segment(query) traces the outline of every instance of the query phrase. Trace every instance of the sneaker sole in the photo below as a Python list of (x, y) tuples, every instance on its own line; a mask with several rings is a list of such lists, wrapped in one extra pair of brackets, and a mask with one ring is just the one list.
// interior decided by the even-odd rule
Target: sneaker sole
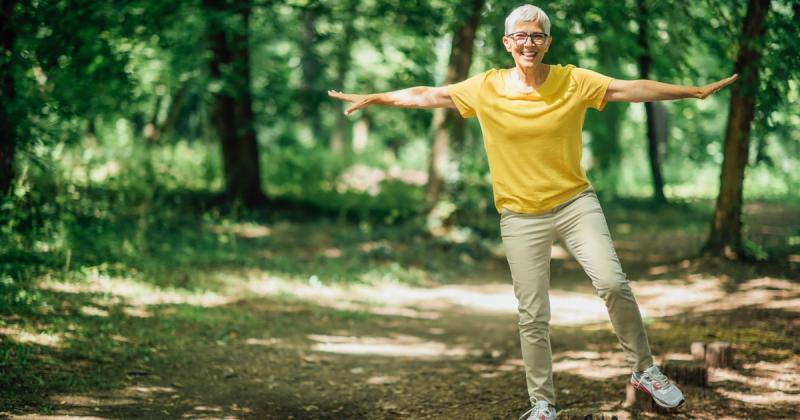
[(654, 402), (661, 407), (670, 409), (679, 407), (684, 404), (685, 400), (681, 399), (678, 403), (674, 405), (670, 405), (663, 403), (652, 394), (648, 389), (643, 386), (637, 381), (631, 379), (631, 383), (634, 387), (634, 388), (647, 394), (652, 398)]

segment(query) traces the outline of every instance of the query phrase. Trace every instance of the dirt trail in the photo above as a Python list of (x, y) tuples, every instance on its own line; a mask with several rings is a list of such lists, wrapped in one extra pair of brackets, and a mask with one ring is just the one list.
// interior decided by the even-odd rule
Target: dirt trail
[[(298, 288), (304, 299), (264, 297), (239, 301), (219, 309), (251, 317), (262, 322), (235, 324), (224, 330), (178, 337), (150, 363), (125, 367), (125, 388), (84, 395), (55, 396), (56, 415), (76, 415), (103, 418), (221, 418), (330, 419), (448, 418), (513, 419), (527, 409), (523, 364), (520, 358), (514, 301), (509, 283), (498, 282), (506, 273), (496, 272), (459, 284), (427, 288), (416, 288), (393, 285), (375, 289)], [(659, 357), (687, 353), (691, 334), (709, 334), (699, 326), (717, 323), (749, 331), (761, 325), (796, 337), (799, 285), (784, 280), (767, 278), (750, 281), (733, 293), (725, 292), (724, 280), (710, 275), (684, 279), (635, 281), (634, 286), (647, 319), (654, 350)], [(561, 290), (556, 283), (552, 294), (553, 314), (552, 344), (555, 362), (558, 407), (561, 412), (603, 411), (629, 417), (621, 408), (628, 366), (611, 330), (600, 299), (578, 287), (582, 274), (556, 261), (555, 268), (570, 290)], [(752, 337), (739, 335), (743, 358), (738, 370), (711, 371), (712, 385), (709, 389), (684, 388), (689, 401), (677, 418), (787, 418), (800, 401), (800, 380), (786, 373), (798, 371), (798, 355), (784, 353), (765, 362)], [(688, 327), (691, 333), (674, 335), (674, 330)], [(744, 311), (751, 316), (736, 316)]]
[[(472, 275), (414, 287), (390, 282), (372, 287), (348, 287), (315, 283), (275, 285), (269, 277), (239, 280), (258, 294), (221, 296), (213, 307), (149, 303), (138, 309), (152, 323), (168, 323), (175, 332), (157, 345), (152, 358), (118, 366), (118, 381), (88, 393), (47, 396), (48, 410), (32, 407), (34, 413), (14, 418), (62, 418), (68, 416), (103, 418), (412, 419), (422, 418), (515, 419), (528, 408), (517, 326), (516, 305), (505, 260), (498, 254), (475, 260)], [(688, 402), (673, 418), (793, 418), (800, 403), (800, 332), (800, 284), (797, 270), (785, 274), (770, 266), (745, 266), (728, 262), (682, 259), (696, 253), (704, 232), (679, 229), (664, 232), (627, 229), (618, 222), (614, 241), (647, 323), (648, 335), (658, 363), (670, 358), (687, 358), (691, 342), (729, 341), (734, 344), (738, 360), (734, 369), (710, 369), (708, 388), (682, 387)], [(552, 341), (558, 414), (615, 413), (620, 419), (658, 417), (648, 413), (628, 413), (621, 408), (630, 368), (611, 329), (606, 310), (577, 263), (559, 245), (554, 246), (551, 275)], [(273, 247), (291, 253), (320, 251), (291, 248), (291, 239), (305, 236), (289, 225), (284, 236), (277, 227), (273, 235), (284, 241)], [(786, 234), (787, 221), (800, 222), (800, 214), (794, 211), (781, 227), (766, 228), (778, 218), (753, 223), (753, 229), (767, 235)], [(327, 246), (335, 242), (330, 231), (320, 239), (311, 242)], [(208, 322), (190, 322), (209, 313)]]

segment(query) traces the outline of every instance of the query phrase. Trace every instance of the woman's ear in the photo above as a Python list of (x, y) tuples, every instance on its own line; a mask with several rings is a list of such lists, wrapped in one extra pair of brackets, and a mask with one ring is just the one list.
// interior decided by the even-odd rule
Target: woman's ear
[(511, 52), (512, 50), (512, 46), (511, 41), (508, 37), (504, 36), (501, 39), (502, 42), (506, 50), (506, 51)]

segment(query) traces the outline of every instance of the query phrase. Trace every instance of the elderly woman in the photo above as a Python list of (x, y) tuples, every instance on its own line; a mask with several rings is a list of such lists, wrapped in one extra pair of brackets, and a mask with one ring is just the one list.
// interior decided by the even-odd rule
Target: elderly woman
[(488, 70), (459, 83), (441, 87), (416, 87), (385, 93), (359, 95), (330, 91), (330, 97), (353, 103), (345, 114), (373, 104), (412, 108), (456, 108), (463, 118), (477, 117), (481, 127), (491, 175), (495, 206), (500, 216), (500, 226), (518, 304), (522, 356), (525, 364), (527, 388), (532, 406), (529, 419), (555, 419), (556, 415), (549, 330), (550, 310), (548, 291), (551, 245), (557, 237), (583, 267), (600, 297), (605, 301), (614, 330), (632, 365), (631, 383), (664, 407), (676, 407), (683, 402), (682, 392), (664, 376), (654, 362), (638, 306), (616, 254), (600, 204), (581, 166), (581, 132), (587, 107), (602, 110), (608, 101), (642, 102), (691, 98), (703, 99), (734, 81), (736, 75), (704, 87), (681, 86), (646, 80), (617, 80), (595, 72), (570, 65), (542, 64), (553, 42), (549, 18), (540, 8), (526, 4), (512, 11), (506, 19), (502, 42), (516, 64), (512, 68)]

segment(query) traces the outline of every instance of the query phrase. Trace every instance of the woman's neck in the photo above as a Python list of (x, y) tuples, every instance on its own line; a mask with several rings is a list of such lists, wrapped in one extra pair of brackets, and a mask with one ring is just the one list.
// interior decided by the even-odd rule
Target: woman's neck
[(516, 66), (511, 75), (516, 78), (521, 87), (535, 89), (541, 86), (547, 78), (549, 74), (550, 66), (541, 63), (533, 67), (523, 68)]

